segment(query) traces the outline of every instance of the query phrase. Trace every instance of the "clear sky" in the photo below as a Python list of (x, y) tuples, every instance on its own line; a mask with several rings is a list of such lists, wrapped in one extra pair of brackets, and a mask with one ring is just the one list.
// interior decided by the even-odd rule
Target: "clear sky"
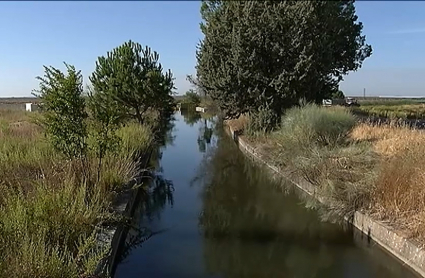
[[(202, 37), (199, 27), (200, 17), (199, 13), (200, 1), (92, 2), (4, 2), (0, 1), (0, 97), (19, 96), (31, 96), (31, 90), (37, 88), (38, 83), (35, 77), (43, 74), (43, 65), (51, 65), (63, 69), (63, 61), (73, 65), (82, 70), (85, 80), (93, 70), (97, 57), (130, 39), (149, 46), (159, 52), (163, 66), (172, 70), (176, 78), (176, 87), (181, 94), (191, 87), (185, 79), (186, 74), (194, 74), (196, 45)], [(368, 41), (373, 47), (373, 53), (360, 70), (347, 76), (341, 87), (348, 95), (362, 95), (365, 87), (367, 95), (390, 95), (425, 96), (425, 2), (360, 1), (356, 3), (358, 17), (364, 24), (364, 31)]]

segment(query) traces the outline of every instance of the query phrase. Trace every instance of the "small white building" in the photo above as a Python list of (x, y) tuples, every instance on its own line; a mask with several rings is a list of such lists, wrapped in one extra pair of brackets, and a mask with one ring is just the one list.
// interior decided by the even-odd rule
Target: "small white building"
[(195, 110), (196, 108), (196, 112), (200, 112), (205, 113), (206, 109), (203, 107), (196, 107)]
[(38, 109), (38, 105), (36, 104), (30, 103), (26, 103), (26, 111), (30, 112), (37, 111)]

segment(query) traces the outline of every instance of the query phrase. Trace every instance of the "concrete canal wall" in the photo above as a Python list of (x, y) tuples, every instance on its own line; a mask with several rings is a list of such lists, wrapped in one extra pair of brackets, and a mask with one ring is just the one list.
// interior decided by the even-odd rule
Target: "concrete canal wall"
[[(361, 212), (357, 211), (352, 219), (345, 218), (345, 220), (351, 224), (367, 236), (367, 241), (372, 240), (380, 245), (387, 251), (405, 264), (410, 267), (423, 277), (425, 277), (425, 253), (424, 249), (420, 247), (419, 243), (413, 241), (405, 238), (399, 233), (385, 224), (375, 220)], [(280, 176), (286, 177), (284, 170), (266, 161), (262, 155), (256, 151), (255, 147), (248, 143), (246, 139), (242, 136), (240, 136), (230, 127), (228, 127), (228, 132), (243, 153), (251, 157), (256, 161), (266, 165), (271, 172)], [(307, 194), (317, 199), (319, 202), (324, 203), (316, 194), (314, 185), (301, 178), (295, 180), (291, 180), (292, 183)]]

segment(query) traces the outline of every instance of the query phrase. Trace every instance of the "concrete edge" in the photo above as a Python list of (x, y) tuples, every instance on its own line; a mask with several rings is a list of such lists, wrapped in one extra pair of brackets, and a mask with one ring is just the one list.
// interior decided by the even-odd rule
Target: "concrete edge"
[[(425, 250), (416, 243), (400, 235), (388, 226), (373, 219), (369, 216), (357, 211), (356, 210), (353, 219), (343, 218), (349, 223), (377, 243), (387, 251), (401, 261), (403, 264), (408, 266), (423, 277), (425, 277)], [(255, 148), (243, 139), (243, 137), (238, 135), (231, 127), (227, 125), (226, 131), (233, 139), (241, 151), (246, 154), (265, 165), (272, 171), (277, 174), (285, 177), (285, 174), (276, 166), (266, 161), (260, 153), (256, 152)], [(296, 179), (298, 181), (290, 180), (295, 186), (307, 194), (315, 198), (322, 203), (326, 203), (315, 193), (315, 189), (314, 185), (303, 179)]]
[[(113, 277), (115, 272), (117, 259), (122, 246), (127, 236), (128, 227), (123, 223), (119, 223), (102, 229), (101, 231), (97, 236), (97, 246), (100, 248), (108, 248), (108, 254), (99, 261), (95, 273), (95, 277)], [(148, 171), (141, 171), (138, 176), (127, 182), (124, 186), (124, 190), (117, 195), (113, 203), (111, 208), (114, 213), (129, 218), (133, 216), (137, 204), (140, 200), (142, 193), (144, 189), (141, 186), (134, 189), (134, 186), (143, 184), (147, 179)], [(151, 154), (149, 154), (146, 161), (150, 160)]]

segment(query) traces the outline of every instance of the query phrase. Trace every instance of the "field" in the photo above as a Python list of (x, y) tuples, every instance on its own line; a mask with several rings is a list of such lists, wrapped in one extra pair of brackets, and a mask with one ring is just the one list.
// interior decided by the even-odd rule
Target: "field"
[(388, 223), (400, 231), (407, 237), (414, 238), (425, 244), (425, 158), (425, 132), (404, 127), (378, 126), (358, 123), (347, 109), (338, 107), (326, 108), (308, 106), (302, 109), (298, 108), (291, 109), (282, 119), (282, 127), (269, 134), (253, 133), (249, 131), (250, 119), (245, 116), (229, 122), (232, 127), (243, 132), (244, 136), (255, 146), (257, 151), (265, 155), (268, 160), (287, 172), (310, 181), (316, 187), (317, 193), (327, 202), (325, 208), (317, 204), (324, 218), (333, 217), (337, 214), (351, 215), (356, 210), (364, 211), (374, 218)]
[(101, 257), (105, 255), (106, 250), (99, 249), (96, 245), (96, 236), (102, 223), (120, 220), (109, 212), (110, 203), (125, 183), (135, 175), (137, 170), (134, 155), (139, 152), (147, 152), (153, 139), (151, 128), (131, 123), (117, 131), (121, 143), (116, 153), (105, 156), (102, 164), (100, 180), (97, 174), (99, 164), (95, 154), (89, 154), (86, 161), (69, 161), (54, 150), (44, 135), (43, 128), (35, 123), (39, 115), (35, 112), (0, 110), (0, 189), (2, 193), (0, 199), (0, 277), (90, 277)]
[(425, 99), (417, 98), (419, 99), (399, 99), (395, 98), (391, 99), (386, 99), (366, 98), (364, 99), (359, 99), (358, 101), (361, 107), (356, 107), (352, 108), (354, 112), (363, 115), (383, 118), (398, 119), (411, 119), (409, 120), (424, 119), (425, 117)]

